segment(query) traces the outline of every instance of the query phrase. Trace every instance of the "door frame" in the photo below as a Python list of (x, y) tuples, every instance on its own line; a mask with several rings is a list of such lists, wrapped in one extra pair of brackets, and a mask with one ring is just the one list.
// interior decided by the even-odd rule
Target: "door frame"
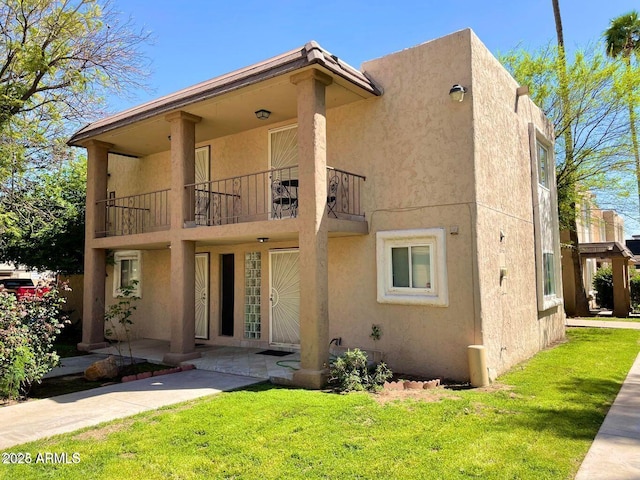
[[(298, 122), (292, 124), (270, 129), (268, 131), (268, 169), (270, 172), (273, 168), (272, 142), (273, 134), (289, 130), (298, 129)], [(268, 208), (269, 212), (268, 216), (268, 220), (276, 220), (280, 218), (274, 217), (273, 206), (273, 194), (272, 187), (274, 179), (272, 178), (270, 173), (268, 180), (268, 184), (267, 189), (269, 193), (268, 204)], [(290, 167), (298, 167), (298, 161)], [(296, 150), (297, 148), (298, 141), (296, 138)], [(278, 167), (281, 168), (288, 168), (286, 167)], [(297, 132), (296, 137), (297, 139)]]
[[(211, 316), (210, 307), (210, 292), (211, 288), (210, 277), (210, 256), (208, 252), (195, 253), (196, 263), (198, 258), (206, 258), (206, 266), (205, 270), (206, 276), (206, 304), (205, 313), (206, 335), (202, 336), (195, 335), (196, 339), (206, 340), (210, 340), (210, 320)], [(195, 301), (195, 292), (194, 290), (194, 303)], [(196, 268), (197, 271), (197, 265)]]
[[(273, 342), (273, 310), (271, 297), (273, 273), (272, 262), (272, 255), (277, 254), (284, 253), (297, 252), (299, 258), (299, 247), (290, 247), (292, 248), (272, 249), (268, 251), (269, 255), (269, 288), (268, 292), (269, 296), (269, 345), (292, 348), (295, 349), (300, 349), (300, 344), (294, 344)], [(300, 326), (300, 319), (298, 316), (298, 326)], [(298, 275), (300, 275), (300, 270), (298, 264)]]

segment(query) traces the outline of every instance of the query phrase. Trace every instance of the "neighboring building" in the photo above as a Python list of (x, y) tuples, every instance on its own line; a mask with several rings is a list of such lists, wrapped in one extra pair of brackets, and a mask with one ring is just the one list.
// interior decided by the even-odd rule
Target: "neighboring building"
[[(629, 311), (630, 300), (629, 291), (628, 272), (629, 264), (633, 262), (633, 254), (625, 247), (624, 230), (624, 220), (613, 210), (602, 210), (598, 208), (593, 194), (586, 193), (579, 204), (576, 223), (579, 245), (583, 284), (589, 300), (590, 307), (594, 309), (598, 307), (595, 301), (596, 295), (593, 285), (594, 276), (599, 268), (615, 266), (614, 277), (618, 277), (619, 300), (615, 316), (626, 316)], [(567, 315), (575, 315), (576, 310), (575, 279), (573, 262), (569, 249), (562, 247), (563, 296)], [(562, 231), (561, 236), (561, 241), (563, 245), (570, 243), (568, 231)]]
[(38, 278), (37, 272), (28, 271), (26, 268), (20, 266), (16, 266), (12, 264), (4, 263), (0, 263), (0, 279), (5, 278)]
[(640, 270), (640, 235), (632, 235), (631, 239), (625, 241), (626, 246), (633, 254), (636, 260), (635, 263), (635, 268)]
[[(492, 377), (564, 336), (552, 125), (470, 29), (368, 62), (358, 71), (314, 43), (93, 123), (76, 133), (68, 143), (88, 149), (87, 227), (83, 350), (101, 346), (104, 339), (104, 310), (123, 286), (135, 278), (140, 299), (134, 320), (136, 336), (171, 341), (165, 361), (175, 363), (199, 356), (194, 343), (300, 349), (301, 369), (294, 374), (294, 384), (318, 388), (323, 382), (331, 338), (341, 337), (343, 346), (379, 351), (393, 371), (468, 380), (468, 345), (484, 345)], [(371, 339), (372, 324), (381, 328), (380, 340)], [(451, 101), (463, 88), (467, 91), (462, 101)], [(107, 251), (114, 251), (113, 262), (107, 261)]]

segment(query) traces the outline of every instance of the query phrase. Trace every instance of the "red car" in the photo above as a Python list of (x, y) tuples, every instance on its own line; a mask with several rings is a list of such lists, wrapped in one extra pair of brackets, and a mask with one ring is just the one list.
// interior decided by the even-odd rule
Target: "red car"
[(8, 279), (0, 279), (0, 285), (4, 287), (4, 291), (15, 294), (18, 299), (25, 297), (32, 296), (40, 297), (50, 290), (49, 286), (36, 287), (31, 279), (27, 278), (10, 278)]

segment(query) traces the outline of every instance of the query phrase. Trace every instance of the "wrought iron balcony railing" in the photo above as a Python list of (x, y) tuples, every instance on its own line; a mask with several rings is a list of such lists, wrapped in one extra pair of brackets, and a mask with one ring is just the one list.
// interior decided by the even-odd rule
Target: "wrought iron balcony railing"
[(366, 177), (331, 167), (327, 167), (327, 212), (328, 216), (333, 218), (356, 219), (364, 219), (365, 213), (361, 203), (361, 195), (362, 185), (366, 179)]
[(104, 225), (97, 226), (96, 237), (128, 235), (170, 229), (169, 189), (152, 192), (116, 198), (112, 198), (96, 202), (96, 208), (105, 210)]
[[(186, 185), (190, 204), (193, 208), (185, 224), (192, 226), (210, 226), (273, 219), (295, 218), (298, 214), (299, 200), (299, 191), (298, 166), (292, 166), (202, 183)], [(343, 170), (327, 167), (327, 214), (333, 218), (362, 219), (364, 215), (360, 199), (362, 184), (366, 178)]]
[[(184, 226), (212, 226), (275, 219), (295, 218), (298, 214), (300, 185), (297, 166), (292, 166), (202, 183), (185, 185), (188, 200), (189, 210)], [(97, 208), (104, 210), (104, 224), (98, 227), (96, 233), (97, 237), (126, 235), (170, 229), (170, 214), (169, 189), (159, 191), (104, 200), (97, 202)], [(361, 190), (365, 177), (328, 166), (327, 171), (327, 215), (331, 218), (362, 220), (364, 216), (361, 200)]]

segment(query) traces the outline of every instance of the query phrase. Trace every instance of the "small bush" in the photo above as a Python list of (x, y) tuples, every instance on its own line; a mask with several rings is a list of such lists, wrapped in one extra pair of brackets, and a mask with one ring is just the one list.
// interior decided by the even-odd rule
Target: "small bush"
[[(601, 308), (613, 309), (613, 276), (611, 267), (599, 268), (594, 276), (593, 285), (596, 292), (596, 301)], [(630, 271), (630, 298), (632, 309), (637, 312), (640, 308), (640, 271), (634, 269)]]
[(635, 269), (631, 271), (630, 285), (630, 289), (631, 305), (634, 312), (640, 310), (640, 270), (635, 270)]
[(613, 278), (612, 269), (609, 267), (598, 269), (593, 279), (593, 286), (596, 291), (596, 301), (601, 308), (609, 309), (613, 309)]
[(330, 383), (336, 390), (341, 392), (360, 391), (377, 391), (392, 375), (392, 373), (385, 364), (381, 362), (373, 369), (369, 369), (367, 363), (367, 355), (357, 348), (353, 350), (348, 350), (333, 363), (331, 367), (331, 374)]
[(66, 322), (60, 315), (60, 308), (64, 302), (56, 288), (52, 288), (41, 297), (30, 296), (17, 299), (14, 295), (0, 291), (0, 398), (17, 398), (22, 395), (26, 395), (34, 383), (39, 383), (45, 374), (58, 364), (59, 358), (52, 345)]

